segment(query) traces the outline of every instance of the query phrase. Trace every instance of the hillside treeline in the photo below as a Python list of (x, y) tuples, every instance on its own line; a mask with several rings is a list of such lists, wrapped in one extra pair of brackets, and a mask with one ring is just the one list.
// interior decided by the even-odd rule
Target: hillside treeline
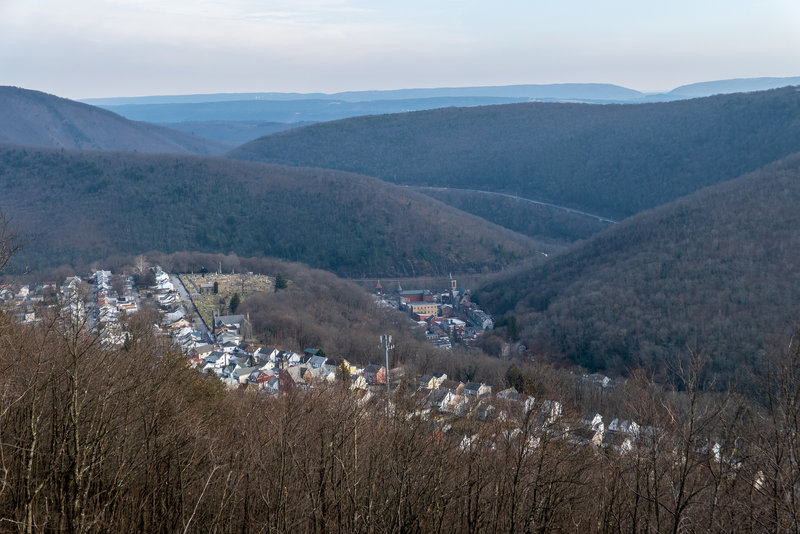
[(171, 252), (189, 250), (249, 256), (273, 256), (352, 276), (410, 276), (456, 272), (493, 270), (532, 253), (536, 245), (528, 239), (416, 193), (371, 178), (320, 169), (299, 169), (192, 156), (99, 152), (53, 151), (3, 147), (0, 151), (0, 206), (13, 220), (27, 242), (16, 262), (34, 270), (101, 259), (114, 254), (136, 254), (152, 250)]
[(800, 509), (793, 497), (800, 486), (800, 439), (794, 430), (800, 420), (798, 346), (792, 344), (764, 366), (765, 407), (747, 405), (730, 396), (701, 396), (691, 369), (684, 377), (683, 393), (666, 393), (638, 377), (626, 386), (624, 409), (645, 429), (628, 452), (578, 443), (572, 432), (578, 418), (568, 409), (558, 422), (546, 423), (535, 409), (525, 413), (509, 404), (505, 417), (484, 422), (468, 417), (443, 426), (414, 415), (417, 406), (401, 387), (396, 390), (388, 417), (383, 399), (369, 401), (339, 385), (306, 392), (296, 390), (277, 398), (249, 391), (224, 392), (151, 334), (149, 319), (129, 325), (133, 335), (123, 349), (106, 349), (84, 330), (54, 316), (33, 327), (20, 327), (0, 314), (0, 515), (4, 530), (86, 532), (268, 531), (272, 532), (641, 531), (780, 531), (797, 529)]
[(241, 146), (229, 154), (235, 158), (338, 169), (365, 174), (400, 184), (479, 189), (490, 189), (569, 206), (617, 219), (672, 201), (709, 185), (733, 178), (800, 150), (800, 93), (792, 87), (764, 92), (728, 95), (668, 103), (616, 105), (532, 103), (466, 108), (453, 108), (392, 115), (364, 117), (326, 123), (274, 134)]
[(484, 287), (478, 294), (481, 304), (493, 312), (512, 314), (518, 321), (520, 337), (542, 357), (556, 359), (566, 357), (584, 367), (622, 373), (642, 366), (666, 379), (670, 374), (669, 363), (677, 354), (690, 348), (708, 354), (713, 360), (709, 372), (717, 376), (721, 384), (743, 381), (740, 369), (761, 365), (764, 350), (791, 330), (800, 317), (800, 258), (797, 253), (800, 242), (800, 156), (795, 155), (764, 169), (627, 220), (538, 267), (510, 272)]

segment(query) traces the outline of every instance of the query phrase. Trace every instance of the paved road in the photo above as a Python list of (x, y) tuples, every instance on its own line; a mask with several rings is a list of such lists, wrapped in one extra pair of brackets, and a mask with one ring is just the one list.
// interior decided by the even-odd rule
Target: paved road
[(499, 196), (560, 210), (570, 213), (588, 217), (604, 222), (615, 224), (619, 221), (614, 220), (594, 214), (559, 205), (526, 198), (506, 193), (469, 189), (441, 187), (419, 186), (405, 186), (413, 189), (424, 190), (430, 190), (447, 191), (447, 190), (468, 192)]
[(196, 308), (190, 298), (189, 294), (178, 276), (174, 275), (170, 275), (171, 280), (179, 295), (191, 319), (193, 324), (197, 331), (201, 332), (206, 339), (206, 341), (210, 341), (211, 338), (207, 327), (200, 317)]
[(190, 299), (189, 295), (186, 289), (181, 281), (177, 275), (172, 274), (170, 277), (172, 283), (178, 292), (180, 297), (184, 301), (189, 301)]

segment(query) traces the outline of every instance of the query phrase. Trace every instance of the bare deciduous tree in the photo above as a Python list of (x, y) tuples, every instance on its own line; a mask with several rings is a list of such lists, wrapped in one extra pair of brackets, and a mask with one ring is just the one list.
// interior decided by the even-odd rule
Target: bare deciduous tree
[(0, 212), (0, 273), (6, 267), (12, 256), (21, 246), (18, 233), (15, 229), (11, 227), (9, 220), (3, 212)]

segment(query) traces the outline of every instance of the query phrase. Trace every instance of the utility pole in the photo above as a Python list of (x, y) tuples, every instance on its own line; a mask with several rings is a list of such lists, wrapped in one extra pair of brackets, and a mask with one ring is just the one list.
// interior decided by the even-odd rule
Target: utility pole
[(388, 413), (388, 402), (390, 390), (389, 363), (389, 350), (394, 349), (395, 347), (392, 340), (392, 336), (387, 334), (388, 335), (380, 335), (380, 346), (384, 349), (385, 353), (386, 374), (387, 396), (387, 415)]

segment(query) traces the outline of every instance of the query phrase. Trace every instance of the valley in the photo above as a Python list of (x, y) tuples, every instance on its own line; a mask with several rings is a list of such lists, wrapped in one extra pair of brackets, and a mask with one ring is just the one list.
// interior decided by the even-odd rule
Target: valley
[[(7, 147), (0, 150), (2, 209), (22, 230), (26, 246), (16, 256), (18, 266), (34, 272), (59, 267), (81, 270), (115, 255), (188, 251), (276, 257), (324, 269), (352, 279), (392, 279), (455, 276), (470, 279), (478, 304), (502, 319), (484, 348), (499, 357), (504, 342), (521, 343), (544, 361), (576, 364), (622, 376), (642, 367), (669, 381), (669, 362), (685, 350), (700, 350), (712, 358), (711, 370), (723, 385), (775, 337), (783, 336), (795, 313), (791, 300), (798, 290), (791, 255), (794, 158), (768, 165), (800, 147), (800, 99), (795, 87), (663, 103), (624, 105), (534, 103), (455, 108), (355, 118), (273, 133), (235, 149), (225, 158), (190, 155), (49, 149), (45, 146)], [(15, 89), (4, 103), (9, 111), (45, 105), (78, 113), (105, 113), (42, 94)], [(16, 145), (33, 143), (23, 132), (35, 130), (17, 119)], [(98, 146), (105, 129), (84, 131), (87, 146)], [(176, 102), (130, 101), (131, 106), (196, 105)], [(120, 117), (113, 119), (128, 128), (138, 125)], [(272, 161), (283, 165), (241, 161), (237, 158)], [(300, 94), (283, 101), (303, 101)]]
[(579, 534), (800, 533), (800, 4), (791, 0), (752, 2), (376, 2), (368, 0), (88, 1), (0, 0), (0, 532), (39, 533)]

